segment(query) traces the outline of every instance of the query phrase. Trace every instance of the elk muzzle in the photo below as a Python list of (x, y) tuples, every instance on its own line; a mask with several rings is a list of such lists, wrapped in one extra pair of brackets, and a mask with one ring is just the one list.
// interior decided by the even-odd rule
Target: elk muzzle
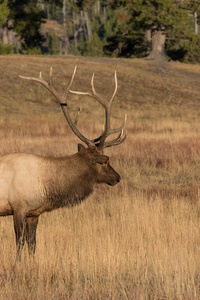
[(113, 186), (120, 182), (121, 178), (119, 174), (111, 167), (109, 163), (105, 164), (104, 163), (101, 167), (101, 172), (99, 173), (98, 182), (99, 183), (105, 183), (111, 186)]
[(110, 179), (107, 183), (108, 185), (113, 186), (120, 182), (121, 178), (119, 174), (116, 172), (115, 171), (115, 176), (112, 176), (114, 177)]

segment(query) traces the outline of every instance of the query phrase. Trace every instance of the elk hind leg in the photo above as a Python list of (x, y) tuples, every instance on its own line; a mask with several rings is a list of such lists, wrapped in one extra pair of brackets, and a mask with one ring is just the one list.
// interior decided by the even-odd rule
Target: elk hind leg
[(21, 258), (21, 251), (24, 245), (25, 239), (25, 230), (26, 218), (24, 214), (20, 212), (14, 212), (13, 219), (14, 217), (14, 226), (16, 239), (17, 255), (17, 259), (20, 260)]
[(27, 219), (25, 233), (26, 241), (28, 245), (29, 256), (30, 255), (34, 255), (35, 254), (36, 246), (36, 231), (38, 223), (38, 217), (32, 218), (34, 217), (30, 217), (28, 218)]

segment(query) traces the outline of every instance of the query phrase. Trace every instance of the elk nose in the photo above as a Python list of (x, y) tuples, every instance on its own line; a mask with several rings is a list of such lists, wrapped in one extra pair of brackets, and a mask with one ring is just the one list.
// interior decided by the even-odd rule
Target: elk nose
[(120, 182), (121, 178), (121, 176), (119, 174), (117, 182)]

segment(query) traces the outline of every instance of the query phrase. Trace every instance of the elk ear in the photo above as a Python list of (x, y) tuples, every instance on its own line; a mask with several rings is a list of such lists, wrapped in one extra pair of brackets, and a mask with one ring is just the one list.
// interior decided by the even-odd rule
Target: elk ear
[(86, 148), (81, 144), (78, 144), (78, 152), (80, 152), (84, 149)]
[(92, 160), (93, 160), (94, 164), (95, 163), (103, 164), (108, 162), (109, 158), (108, 156), (102, 155), (95, 155)]

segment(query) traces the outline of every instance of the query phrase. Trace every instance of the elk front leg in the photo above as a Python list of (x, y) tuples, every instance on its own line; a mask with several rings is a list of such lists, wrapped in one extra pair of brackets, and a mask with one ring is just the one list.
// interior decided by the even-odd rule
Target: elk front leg
[(35, 254), (36, 244), (36, 231), (38, 223), (38, 217), (34, 218), (30, 217), (28, 218), (27, 219), (26, 226), (26, 230), (25, 234), (26, 238), (26, 243), (27, 241), (28, 247), (29, 255), (33, 255)]
[(17, 259), (20, 260), (21, 258), (21, 251), (24, 245), (25, 239), (25, 230), (26, 218), (24, 214), (20, 212), (14, 212), (14, 217), (13, 215), (14, 221), (14, 226), (16, 239), (17, 255)]

